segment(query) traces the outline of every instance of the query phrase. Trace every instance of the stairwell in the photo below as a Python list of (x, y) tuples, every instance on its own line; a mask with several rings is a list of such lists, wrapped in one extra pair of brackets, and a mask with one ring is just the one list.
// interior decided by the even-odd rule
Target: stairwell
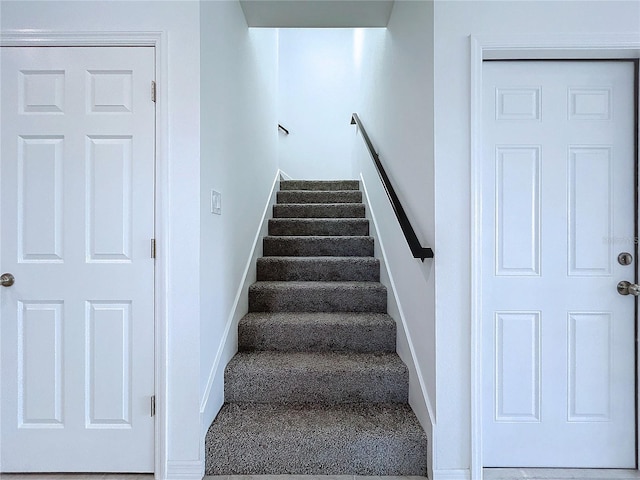
[(225, 370), (225, 403), (206, 434), (206, 475), (248, 474), (255, 475), (296, 474), (329, 475), (426, 475), (427, 438), (408, 403), (408, 370), (395, 351), (396, 323), (386, 312), (387, 291), (380, 281), (380, 263), (373, 257), (374, 245), (369, 229), (358, 181), (282, 181), (263, 246), (264, 256), (257, 261), (257, 282), (249, 289), (249, 313), (240, 321), (238, 334), (239, 350)]

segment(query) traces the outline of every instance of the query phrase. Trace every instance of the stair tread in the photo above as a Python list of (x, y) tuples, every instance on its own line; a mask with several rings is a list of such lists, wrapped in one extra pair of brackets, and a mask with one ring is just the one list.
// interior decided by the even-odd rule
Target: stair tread
[(353, 192), (359, 192), (359, 189), (340, 189), (332, 190), (328, 189), (324, 190), (302, 189), (291, 189), (287, 190), (278, 190), (281, 192), (293, 192), (316, 193), (332, 193)]
[(333, 290), (346, 289), (356, 289), (358, 288), (370, 290), (387, 289), (379, 282), (353, 281), (258, 281), (250, 286), (250, 289), (273, 289), (275, 290), (285, 288), (306, 290), (319, 289)]
[(408, 404), (362, 403), (323, 405), (309, 404), (260, 404), (238, 403), (224, 405), (207, 433), (207, 474), (323, 474), (327, 475), (348, 474), (371, 475), (426, 475), (427, 437)]
[(369, 235), (336, 235), (332, 236), (318, 235), (292, 235), (280, 236), (268, 235), (263, 238), (268, 239), (275, 239), (280, 240), (284, 239), (288, 241), (298, 240), (305, 241), (314, 241), (312, 240), (327, 241), (334, 240), (337, 242), (358, 241), (362, 241), (364, 239), (373, 241), (373, 237)]
[[(324, 404), (303, 404), (225, 403), (216, 420), (227, 421), (232, 417), (243, 418), (244, 422), (238, 422), (238, 428), (257, 433), (263, 430), (253, 428), (253, 426), (270, 424), (285, 427), (280, 421), (289, 424), (288, 430), (294, 431), (299, 428), (319, 427), (323, 431), (330, 431), (329, 426), (342, 423), (364, 430), (395, 432), (405, 430), (422, 436), (423, 432), (409, 404), (387, 403), (378, 403), (374, 404), (362, 403), (328, 405)], [(269, 433), (278, 435), (278, 429)]]
[(307, 190), (283, 190), (276, 192), (276, 204), (304, 203), (317, 204), (336, 203), (362, 203), (362, 192), (358, 190), (337, 190), (329, 191)]
[(348, 255), (346, 256), (319, 256), (315, 255), (311, 256), (289, 256), (285, 255), (281, 256), (275, 256), (264, 256), (257, 259), (258, 263), (275, 264), (289, 263), (310, 265), (311, 264), (337, 264), (341, 265), (358, 264), (368, 266), (378, 266), (380, 261), (374, 257), (364, 257)]
[(276, 207), (291, 207), (308, 208), (313, 209), (314, 207), (337, 208), (343, 207), (348, 208), (359, 208), (364, 205), (363, 203), (343, 202), (331, 202), (311, 204), (307, 203), (293, 202), (287, 203), (278, 203), (273, 205)]
[(306, 256), (302, 257), (298, 256), (267, 256), (259, 257), (257, 261), (277, 261), (300, 262), (333, 262), (348, 263), (352, 262), (365, 263), (379, 263), (379, 260), (374, 257), (344, 256), (331, 256)]
[(239, 321), (256, 323), (273, 322), (292, 324), (320, 324), (343, 325), (350, 325), (356, 323), (361, 326), (370, 325), (376, 325), (388, 323), (395, 323), (391, 316), (386, 313), (362, 312), (249, 312)]
[(332, 372), (337, 374), (346, 371), (356, 371), (387, 370), (400, 373), (406, 372), (406, 367), (396, 352), (379, 352), (371, 353), (349, 352), (285, 352), (263, 351), (253, 351), (251, 352), (239, 352), (232, 359), (227, 368), (241, 370), (252, 369), (273, 371), (281, 370), (309, 372)]
[(308, 207), (326, 206), (327, 207), (351, 207), (365, 204), (361, 203), (343, 202), (330, 202), (318, 204), (312, 204), (293, 202), (288, 203), (280, 203), (273, 205), (279, 207), (289, 206)]
[(269, 220), (269, 222), (286, 224), (289, 223), (304, 223), (306, 224), (329, 223), (346, 225), (353, 224), (368, 224), (369, 220), (362, 218), (342, 218), (322, 217), (318, 218), (298, 217), (286, 217), (282, 218), (273, 218)]
[(273, 208), (273, 218), (365, 218), (366, 214), (364, 203), (323, 203), (309, 204), (285, 203), (283, 204), (275, 204)]
[(328, 190), (330, 191), (335, 189), (344, 190), (359, 190), (359, 180), (281, 180), (280, 185), (280, 190), (285, 191), (292, 190), (310, 190), (314, 191), (321, 190)]

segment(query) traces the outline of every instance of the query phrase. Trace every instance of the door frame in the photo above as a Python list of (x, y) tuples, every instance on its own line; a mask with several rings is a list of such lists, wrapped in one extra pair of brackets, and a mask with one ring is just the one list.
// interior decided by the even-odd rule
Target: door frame
[[(66, 32), (41, 30), (33, 31), (10, 31), (0, 32), (0, 47), (153, 47), (155, 58), (155, 81), (161, 85), (168, 85), (168, 46), (166, 32)], [(162, 248), (157, 250), (154, 268), (154, 358), (154, 377), (156, 401), (154, 443), (154, 472), (156, 478), (165, 478), (167, 469), (167, 443), (168, 417), (167, 398), (168, 370), (166, 366), (167, 347), (168, 307), (166, 300), (168, 296), (169, 287), (167, 275), (168, 267), (168, 249)], [(168, 197), (169, 157), (168, 140), (167, 88), (157, 88), (155, 123), (154, 225), (156, 242), (168, 246), (168, 226), (169, 210)]]
[[(483, 454), (482, 422), (483, 399), (482, 302), (482, 173), (482, 122), (483, 60), (592, 60), (621, 59), (636, 60), (636, 78), (638, 74), (638, 60), (640, 56), (640, 41), (635, 34), (591, 34), (587, 35), (571, 34), (535, 34), (523, 35), (517, 34), (497, 35), (470, 35), (470, 138), (471, 236), (470, 247), (471, 259), (470, 320), (471, 374), (470, 477), (474, 480), (483, 480)], [(636, 153), (638, 152), (638, 132), (635, 131)], [(636, 412), (640, 411), (640, 404), (636, 394)], [(636, 389), (640, 378), (636, 367)], [(640, 438), (636, 438), (636, 453), (640, 444)], [(636, 333), (639, 327), (636, 311)], [(636, 364), (638, 364), (638, 351), (636, 351)], [(640, 464), (637, 452), (636, 464)], [(636, 116), (639, 109), (636, 104)]]

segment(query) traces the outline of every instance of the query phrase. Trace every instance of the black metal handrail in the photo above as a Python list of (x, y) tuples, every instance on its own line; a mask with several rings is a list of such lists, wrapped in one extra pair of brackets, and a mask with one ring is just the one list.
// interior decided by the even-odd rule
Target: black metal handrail
[(371, 141), (358, 115), (353, 112), (350, 124), (355, 125), (359, 128), (383, 185), (400, 225), (414, 258), (419, 258), (423, 261), (427, 258), (434, 258), (434, 253), (432, 249), (421, 245), (414, 230), (386, 173), (378, 155), (374, 149)]
[(280, 124), (278, 124), (278, 128), (283, 131), (286, 135), (289, 135), (289, 130), (285, 128), (285, 127)]

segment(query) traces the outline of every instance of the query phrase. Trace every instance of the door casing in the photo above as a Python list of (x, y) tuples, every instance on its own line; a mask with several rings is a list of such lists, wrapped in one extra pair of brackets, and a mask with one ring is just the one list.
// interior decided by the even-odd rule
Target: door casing
[[(482, 272), (482, 130), (482, 62), (489, 59), (502, 60), (574, 60), (627, 59), (636, 61), (636, 91), (640, 53), (640, 42), (635, 35), (616, 34), (584, 35), (490, 35), (470, 36), (470, 100), (470, 133), (471, 147), (470, 152), (471, 206), (471, 281), (470, 300), (471, 314), (470, 318), (471, 346), (471, 423), (470, 427), (471, 443), (470, 475), (472, 480), (483, 480), (482, 441), (482, 375)], [(638, 101), (636, 97), (636, 159), (638, 158)], [(636, 310), (636, 337), (639, 328), (638, 317)], [(636, 417), (640, 406), (636, 394)], [(636, 367), (636, 389), (640, 380)], [(639, 359), (636, 350), (636, 366)], [(640, 439), (636, 438), (636, 445), (640, 444)], [(637, 455), (636, 466), (640, 463)]]
[[(22, 47), (33, 46), (86, 47), (129, 46), (133, 47), (148, 46), (154, 47), (155, 55), (156, 81), (161, 85), (168, 84), (166, 34), (162, 32), (109, 32), (91, 33), (36, 31), (6, 31), (0, 33), (0, 46)], [(167, 249), (161, 248), (156, 258), (154, 287), (155, 293), (154, 305), (155, 309), (154, 327), (155, 331), (155, 372), (156, 420), (154, 444), (155, 454), (155, 466), (154, 470), (156, 478), (165, 478), (167, 469), (167, 433), (168, 429), (167, 386), (168, 371), (166, 367), (168, 312), (166, 300), (169, 288), (167, 275), (168, 263)], [(167, 88), (160, 88), (156, 100), (155, 137), (155, 214), (154, 218), (156, 242), (168, 246), (168, 229), (169, 207), (167, 199), (169, 173), (167, 131), (168, 133), (167, 96)]]

